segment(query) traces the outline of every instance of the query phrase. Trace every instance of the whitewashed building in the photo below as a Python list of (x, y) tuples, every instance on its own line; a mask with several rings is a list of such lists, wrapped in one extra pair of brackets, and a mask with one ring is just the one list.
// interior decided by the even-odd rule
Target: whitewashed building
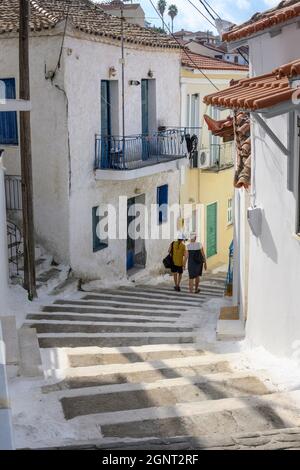
[[(122, 60), (122, 26), (119, 18), (105, 14), (101, 8), (89, 0), (31, 0), (30, 37), (31, 96), (33, 109), (31, 113), (35, 220), (37, 239), (47, 250), (55, 255), (56, 261), (69, 264), (77, 276), (90, 279), (122, 277), (133, 267), (158, 271), (170, 240), (159, 241), (143, 239), (133, 242), (127, 237), (114, 240), (98, 239), (100, 215), (110, 203), (118, 209), (119, 195), (126, 199), (120, 217), (127, 227), (132, 221), (126, 210), (135, 202), (142, 202), (148, 207), (157, 203), (179, 203), (180, 166), (186, 164), (186, 149), (179, 126), (180, 122), (180, 52), (176, 43), (168, 37), (126, 22), (123, 23), (124, 55)], [(0, 80), (4, 94), (17, 95), (18, 85), (18, 0), (3, 0), (0, 5)], [(20, 164), (17, 117), (10, 116), (9, 131), (2, 126), (3, 134), (0, 138), (0, 146), (5, 149), (5, 165), (8, 175), (20, 175)], [(157, 225), (163, 225), (167, 216), (157, 214)], [(122, 84), (122, 68), (124, 64), (124, 88)], [(121, 104), (124, 89), (124, 110)], [(123, 110), (124, 114), (124, 136), (123, 131)]]
[(299, 51), (300, 33), (299, 25), (300, 13), (300, 1), (289, 1), (280, 2), (278, 7), (258, 15), (246, 24), (232, 28), (223, 36), (232, 48), (249, 45), (251, 78), (240, 81), (224, 91), (206, 97), (206, 102), (222, 108), (231, 108), (236, 116), (240, 111), (250, 113), (251, 123), (251, 150), (252, 179), (250, 188), (236, 191), (236, 222), (235, 299), (240, 307), (240, 318), (244, 323), (247, 317), (246, 338), (253, 347), (261, 346), (278, 356), (292, 356), (299, 353), (300, 327), (300, 288), (300, 163), (299, 146), (300, 124), (300, 55)]

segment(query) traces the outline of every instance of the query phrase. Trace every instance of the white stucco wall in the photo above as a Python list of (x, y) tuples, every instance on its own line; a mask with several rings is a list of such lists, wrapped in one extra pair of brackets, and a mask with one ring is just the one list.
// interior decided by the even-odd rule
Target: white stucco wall
[[(291, 356), (294, 350), (296, 340), (300, 340), (300, 291), (299, 287), (300, 275), (300, 239), (294, 236), (296, 224), (296, 201), (295, 194), (287, 190), (287, 158), (257, 123), (253, 123), (252, 127), (253, 147), (253, 184), (252, 190), (256, 197), (256, 205), (262, 207), (263, 213), (262, 234), (257, 238), (250, 234), (249, 300), (248, 307), (247, 338), (252, 346), (263, 346), (271, 352), (279, 356)], [(256, 75), (265, 73), (282, 64), (286, 63), (299, 57), (299, 49), (300, 31), (296, 24), (283, 28), (282, 33), (272, 39), (267, 33), (250, 41), (250, 53), (253, 73)], [(283, 144), (287, 146), (288, 124), (288, 115), (283, 115), (266, 121), (270, 127)], [(292, 155), (298, 163), (299, 150), (296, 145)]]
[[(68, 261), (68, 233), (69, 203), (68, 199), (69, 189), (69, 171), (66, 100), (62, 92), (57, 89), (55, 84), (62, 85), (63, 69), (59, 74), (55, 83), (45, 79), (45, 70), (53, 70), (57, 64), (61, 43), (61, 36), (41, 37), (31, 38), (30, 43), (31, 96), (32, 106), (31, 118), (32, 130), (32, 148), (35, 226), (38, 238), (42, 241), (46, 248), (55, 255), (59, 261)], [(18, 65), (18, 39), (1, 36), (0, 41), (0, 78), (15, 78), (18, 97), (19, 80)], [(4, 162), (8, 174), (20, 174), (20, 160), (19, 147), (5, 146), (5, 153)]]
[[(35, 220), (37, 235), (48, 250), (56, 256), (57, 260), (69, 263), (76, 273), (83, 277), (97, 278), (102, 277), (101, 270), (107, 264), (112, 266), (111, 272), (117, 276), (124, 275), (126, 259), (126, 241), (111, 242), (108, 249), (95, 254), (92, 248), (92, 207), (115, 200), (120, 194), (133, 198), (138, 187), (145, 196), (147, 204), (156, 203), (156, 187), (168, 182), (170, 203), (179, 202), (179, 172), (164, 172), (127, 183), (96, 182), (94, 173), (95, 135), (101, 133), (101, 103), (100, 86), (101, 80), (109, 79), (109, 68), (114, 67), (117, 73), (113, 80), (118, 80), (119, 106), (119, 129), (114, 130), (116, 134), (121, 134), (121, 45), (103, 44), (92, 36), (84, 35), (75, 38), (72, 31), (65, 37), (61, 65), (53, 81), (45, 79), (45, 73), (55, 69), (59, 55), (62, 39), (54, 30), (47, 36), (30, 38), (30, 53), (32, 109), (32, 140)], [(180, 53), (162, 49), (130, 47), (125, 49), (125, 133), (129, 135), (141, 133), (141, 86), (129, 86), (129, 80), (141, 80), (148, 77), (149, 70), (153, 71), (153, 77), (156, 81), (156, 125), (180, 126)], [(0, 41), (0, 78), (15, 77), (18, 85), (18, 46), (16, 38), (2, 37)], [(6, 147), (6, 164), (9, 174), (20, 174), (19, 147)], [(168, 242), (156, 242), (154, 247), (147, 246), (148, 256), (147, 266), (152, 269), (155, 263), (160, 263)]]
[(233, 304), (239, 306), (239, 315), (241, 320), (246, 321), (248, 308), (248, 283), (249, 261), (249, 225), (247, 219), (247, 210), (250, 205), (250, 193), (244, 189), (236, 189), (234, 200), (235, 201), (234, 208), (235, 215), (234, 220), (234, 269)]
[[(72, 169), (70, 212), (70, 222), (72, 229), (70, 235), (70, 263), (76, 274), (85, 277), (93, 278), (122, 277), (126, 274), (126, 240), (111, 240), (107, 249), (93, 253), (92, 238), (92, 208), (101, 204), (112, 203), (117, 206), (119, 196), (135, 197), (135, 189), (140, 189), (140, 194), (145, 194), (147, 207), (155, 203), (157, 186), (169, 183), (169, 203), (179, 202), (179, 172), (165, 172), (126, 182), (96, 181), (93, 169), (94, 159), (95, 134), (99, 134), (101, 129), (101, 115), (100, 86), (101, 80), (109, 79), (109, 68), (114, 66), (118, 74), (113, 78), (119, 80), (119, 133), (121, 133), (121, 66), (119, 62), (121, 51), (119, 46), (105, 44), (72, 38), (66, 38), (64, 58), (65, 64), (65, 87), (69, 102), (69, 128)], [(179, 80), (180, 62), (178, 53), (146, 49), (138, 49), (130, 48), (125, 51), (126, 62), (125, 67), (125, 133), (129, 135), (141, 133), (141, 86), (129, 86), (129, 80), (141, 80), (148, 77), (148, 71), (152, 69), (156, 83), (156, 107), (157, 125), (180, 126), (180, 89)], [(146, 241), (147, 261), (147, 269), (160, 269), (162, 257), (166, 252), (170, 240), (160, 241)]]

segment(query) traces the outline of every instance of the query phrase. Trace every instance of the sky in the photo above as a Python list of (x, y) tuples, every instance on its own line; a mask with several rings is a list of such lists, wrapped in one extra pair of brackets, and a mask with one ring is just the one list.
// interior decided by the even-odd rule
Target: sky
[[(263, 11), (278, 4), (280, 0), (207, 0), (221, 18), (232, 22), (238, 24), (247, 20), (255, 13), (259, 11)], [(168, 5), (175, 3), (179, 11), (179, 13), (174, 22), (174, 32), (181, 29), (192, 30), (190, 31), (213, 29), (212, 27), (189, 2), (188, 0), (167, 0)], [(161, 21), (152, 6), (149, 0), (139, 0), (139, 2), (145, 11), (147, 21), (153, 24), (161, 25)], [(191, 0), (204, 14), (208, 15), (198, 0)], [(165, 15), (165, 20), (168, 24), (171, 18), (167, 15)], [(154, 4), (157, 5), (157, 0), (153, 0)]]

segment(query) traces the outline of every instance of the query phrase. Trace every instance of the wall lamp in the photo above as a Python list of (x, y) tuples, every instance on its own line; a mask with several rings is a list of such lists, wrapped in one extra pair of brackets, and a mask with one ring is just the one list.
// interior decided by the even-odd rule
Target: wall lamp
[(129, 83), (129, 85), (134, 86), (139, 86), (140, 84), (140, 82), (136, 80), (130, 80)]
[(117, 69), (116, 71), (115, 67), (111, 66), (113, 67), (109, 67), (109, 77), (115, 77), (117, 73)]

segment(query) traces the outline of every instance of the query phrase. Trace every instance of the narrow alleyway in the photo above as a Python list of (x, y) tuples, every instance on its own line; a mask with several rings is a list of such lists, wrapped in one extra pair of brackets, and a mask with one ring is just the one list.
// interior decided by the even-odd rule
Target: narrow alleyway
[[(43, 358), (46, 378), (39, 385), (41, 415), (44, 406), (55, 411), (56, 424), (66, 439), (61, 443), (58, 437), (54, 447), (69, 445), (114, 448), (193, 448), (265, 446), (269, 443), (276, 447), (276, 435), (281, 437), (283, 428), (285, 447), (292, 440), (292, 447), (300, 447), (300, 430), (290, 429), (300, 425), (299, 391), (280, 393), (261, 371), (241, 370), (235, 366), (240, 360), (240, 353), (217, 354), (203, 348), (203, 321), (210, 316), (210, 327), (214, 333), (216, 318), (210, 313), (204, 315), (201, 306), (210, 299), (222, 297), (224, 292), (224, 277), (219, 276), (206, 279), (199, 296), (189, 294), (185, 287), (180, 294), (173, 291), (169, 284), (161, 284), (155, 287), (142, 285), (96, 290), (84, 293), (76, 300), (62, 299), (44, 307), (42, 312), (27, 315), (27, 324), (36, 329)], [(47, 427), (40, 415), (34, 431), (40, 440), (39, 430)], [(69, 429), (71, 425), (77, 438), (65, 435), (63, 429)], [(22, 428), (16, 419), (16, 431)]]

